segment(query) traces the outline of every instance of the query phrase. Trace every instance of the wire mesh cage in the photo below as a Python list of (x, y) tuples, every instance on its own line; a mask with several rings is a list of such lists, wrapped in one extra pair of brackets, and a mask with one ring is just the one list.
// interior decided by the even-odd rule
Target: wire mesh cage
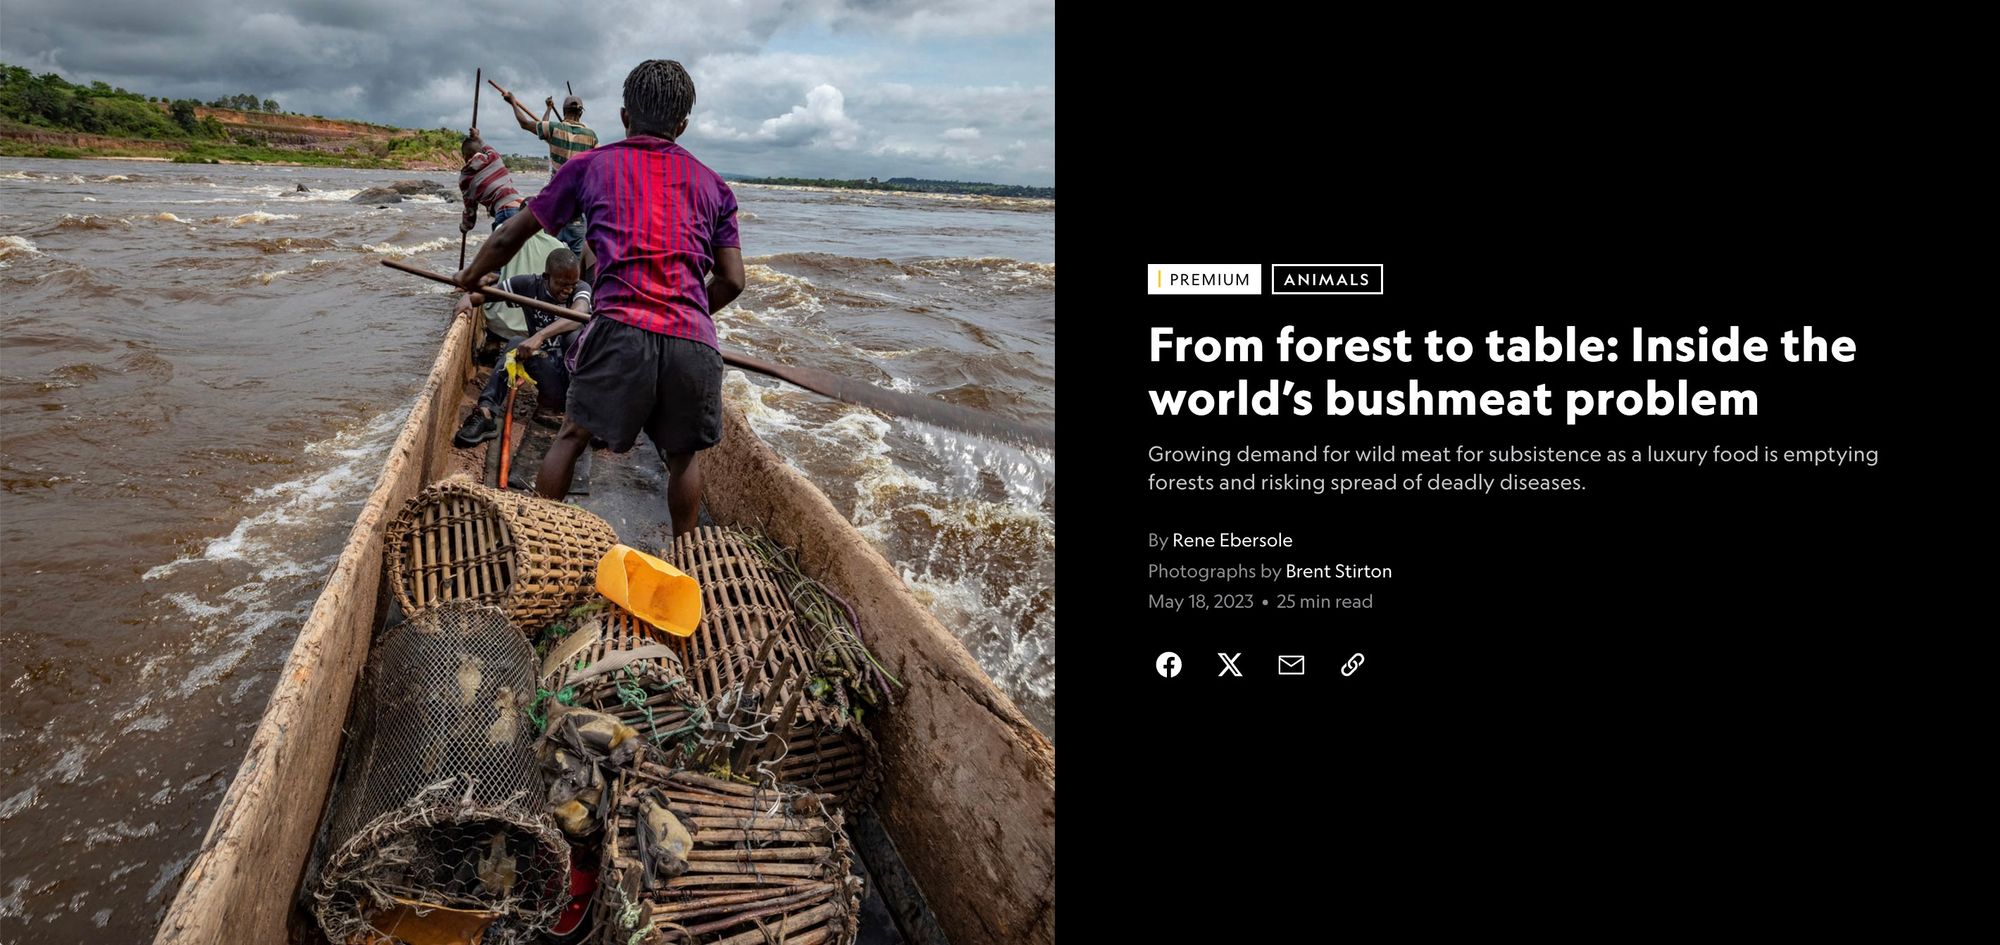
[(581, 621), (575, 631), (553, 644), (541, 667), (540, 687), (546, 699), (603, 712), (638, 731), (657, 752), (661, 762), (672, 762), (685, 746), (692, 749), (708, 717), (703, 699), (690, 683), (678, 639), (660, 632), (607, 602), (606, 609)]
[(361, 726), (350, 738), (345, 768), (328, 820), (327, 850), (313, 895), (316, 915), (330, 940), (339, 944), (460, 923), (483, 926), (486, 945), (526, 941), (547, 926), (568, 899), (570, 848), (540, 808), (544, 788), (536, 751), (536, 732), (525, 711), (534, 694), (534, 653), (501, 611), (483, 605), (451, 605), (422, 612), (384, 634), (374, 650), (357, 710)]
[[(839, 632), (832, 623), (803, 619), (779, 572), (769, 566), (769, 549), (759, 550), (760, 539), (729, 529), (705, 525), (679, 537), (673, 548), (673, 564), (698, 580), (703, 596), (703, 615), (695, 633), (687, 639), (685, 664), (691, 685), (709, 707), (715, 728), (734, 733), (738, 746), (732, 751), (713, 750), (690, 763), (701, 769), (724, 763), (737, 772), (763, 767), (780, 780), (835, 795), (843, 806), (867, 804), (876, 789), (874, 739), (853, 714), (849, 696), (856, 663), (872, 664), (864, 649), (829, 644), (829, 637)], [(612, 607), (607, 621), (637, 623), (632, 616)]]
[(730, 944), (778, 942), (794, 945), (852, 945), (857, 936), (861, 879), (852, 874), (852, 849), (830, 797), (784, 786), (753, 786), (643, 763), (622, 775), (616, 789), (617, 802), (603, 852), (594, 908), (603, 942)]

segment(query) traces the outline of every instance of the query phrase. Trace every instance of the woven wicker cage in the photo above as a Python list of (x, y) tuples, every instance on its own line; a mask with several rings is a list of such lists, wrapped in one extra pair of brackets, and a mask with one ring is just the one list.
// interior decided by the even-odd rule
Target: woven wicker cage
[(386, 562), (398, 601), (407, 614), (444, 602), (475, 601), (499, 607), (524, 632), (532, 634), (585, 599), (594, 587), (597, 564), (618, 539), (611, 525), (581, 508), (524, 494), (503, 491), (455, 477), (432, 484), (410, 501), (389, 527), (385, 540)]
[[(706, 525), (681, 536), (674, 544), (672, 563), (698, 580), (703, 596), (703, 616), (695, 633), (685, 641), (689, 682), (721, 725), (734, 728), (742, 742), (732, 754), (712, 753), (698, 767), (727, 760), (735, 772), (763, 766), (779, 780), (834, 795), (843, 806), (867, 804), (877, 785), (873, 766), (877, 752), (872, 736), (839, 705), (823, 701), (812, 692), (827, 671), (825, 650), (799, 616), (783, 584), (739, 532)], [(636, 620), (613, 607), (609, 619), (614, 624)]]
[(552, 646), (542, 665), (540, 687), (561, 703), (602, 711), (639, 731), (654, 748), (660, 761), (673, 764), (684, 747), (695, 748), (708, 716), (701, 696), (694, 689), (682, 664), (684, 647), (678, 639), (653, 628), (612, 605), (606, 612), (585, 619), (576, 630)]
[[(594, 907), (602, 942), (719, 945), (783, 942), (789, 945), (852, 945), (857, 936), (861, 879), (852, 874), (852, 852), (839, 812), (826, 796), (786, 787), (755, 787), (644, 763), (621, 776), (616, 789), (617, 804), (605, 845)], [(644, 804), (649, 801), (664, 806), (693, 843), (679, 863), (649, 872), (639, 851)]]
[(539, 810), (544, 785), (535, 752), (536, 733), (524, 710), (534, 693), (533, 654), (526, 641), (497, 608), (456, 604), (426, 611), (387, 632), (374, 650), (358, 707), (359, 730), (351, 736), (341, 782), (327, 821), (326, 855), (314, 887), (315, 912), (330, 941), (341, 943), (391, 931), (384, 925), (441, 908), (479, 913), (490, 919), (484, 943), (524, 942), (546, 927), (568, 899), (569, 846)]

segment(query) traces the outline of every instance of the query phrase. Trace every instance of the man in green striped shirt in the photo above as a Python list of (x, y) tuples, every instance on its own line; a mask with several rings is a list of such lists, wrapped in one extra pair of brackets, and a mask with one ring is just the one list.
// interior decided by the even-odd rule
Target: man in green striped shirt
[[(558, 170), (570, 157), (596, 146), (598, 139), (594, 131), (582, 123), (583, 103), (578, 97), (571, 95), (563, 101), (563, 121), (555, 122), (547, 120), (548, 110), (544, 112), (544, 120), (534, 122), (527, 128), (548, 143), (553, 170)], [(554, 103), (552, 98), (547, 102), (552, 111)]]
[[(563, 100), (562, 121), (549, 121), (556, 104), (551, 96), (546, 100), (547, 107), (539, 120), (520, 104), (512, 93), (494, 83), (514, 111), (518, 124), (548, 143), (552, 176), (570, 158), (597, 145), (598, 135), (581, 121), (584, 107), (580, 98), (570, 94)], [(586, 271), (594, 270), (594, 258), (590, 256), (584, 243), (585, 220), (580, 216), (554, 235), (586, 263)]]

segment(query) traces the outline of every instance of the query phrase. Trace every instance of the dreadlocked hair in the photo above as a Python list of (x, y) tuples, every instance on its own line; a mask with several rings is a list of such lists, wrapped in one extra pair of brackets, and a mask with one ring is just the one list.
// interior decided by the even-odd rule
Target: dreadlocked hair
[(671, 137), (690, 112), (695, 101), (695, 89), (691, 77), (678, 61), (654, 59), (642, 62), (629, 73), (624, 84), (623, 93), (630, 133)]

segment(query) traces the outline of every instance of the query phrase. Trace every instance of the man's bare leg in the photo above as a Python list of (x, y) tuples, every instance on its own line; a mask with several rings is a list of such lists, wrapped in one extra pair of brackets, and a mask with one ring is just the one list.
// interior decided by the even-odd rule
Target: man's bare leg
[(702, 480), (697, 453), (662, 455), (669, 475), (667, 499), (675, 539), (695, 529), (698, 520), (702, 491)]
[(560, 501), (568, 495), (576, 461), (589, 444), (592, 434), (566, 418), (547, 451), (536, 476), (536, 492), (542, 497)]

